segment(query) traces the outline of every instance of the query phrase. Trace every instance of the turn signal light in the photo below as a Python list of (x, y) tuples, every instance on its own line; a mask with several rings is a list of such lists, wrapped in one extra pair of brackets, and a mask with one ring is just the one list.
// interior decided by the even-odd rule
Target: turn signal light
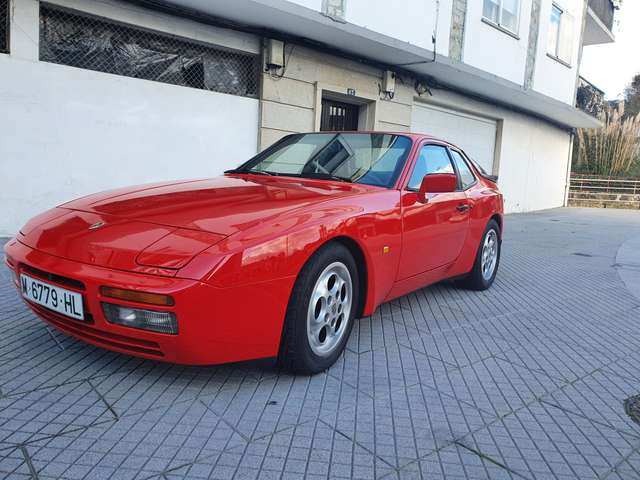
[(103, 286), (99, 288), (102, 296), (128, 301), (148, 304), (162, 306), (171, 306), (175, 305), (175, 301), (171, 296), (160, 294), (136, 291)]
[(132, 328), (147, 330), (159, 333), (178, 335), (178, 326), (176, 317), (173, 312), (164, 312), (133, 308), (102, 302), (103, 312), (106, 318), (110, 323), (117, 324)]

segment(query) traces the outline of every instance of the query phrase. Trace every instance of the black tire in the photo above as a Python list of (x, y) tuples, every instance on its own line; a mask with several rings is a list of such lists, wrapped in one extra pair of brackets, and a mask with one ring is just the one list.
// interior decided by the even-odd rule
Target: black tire
[[(360, 298), (358, 270), (353, 257), (347, 248), (338, 242), (331, 242), (320, 248), (307, 262), (302, 269), (295, 283), (288, 305), (284, 323), (278, 358), (278, 367), (294, 373), (311, 374), (322, 372), (334, 364), (344, 349), (352, 328), (359, 304)], [(340, 262), (348, 269), (352, 283), (352, 304), (344, 332), (332, 351), (324, 356), (317, 355), (312, 349), (307, 332), (307, 316), (312, 295), (316, 283), (325, 269), (336, 262)]]
[[(497, 222), (492, 219), (488, 223), (479, 245), (472, 270), (462, 279), (459, 280), (455, 283), (462, 288), (480, 291), (490, 288), (494, 281), (500, 264), (501, 248), (501, 235), (500, 228)], [(497, 236), (497, 260), (492, 274), (489, 278), (485, 278), (482, 271), (482, 257), (483, 247), (486, 239), (492, 230)]]

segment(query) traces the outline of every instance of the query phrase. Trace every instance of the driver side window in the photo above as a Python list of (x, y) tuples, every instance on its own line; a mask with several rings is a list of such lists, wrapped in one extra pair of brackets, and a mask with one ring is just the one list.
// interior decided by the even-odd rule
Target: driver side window
[(421, 149), (415, 164), (412, 174), (408, 183), (408, 189), (413, 190), (418, 190), (424, 177), (429, 174), (444, 173), (455, 174), (451, 161), (445, 147), (434, 145), (424, 145)]

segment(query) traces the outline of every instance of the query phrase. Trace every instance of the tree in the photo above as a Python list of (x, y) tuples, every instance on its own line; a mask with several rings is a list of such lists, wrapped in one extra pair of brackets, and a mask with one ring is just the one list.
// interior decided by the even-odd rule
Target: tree
[(636, 74), (633, 78), (630, 84), (626, 87), (624, 92), (625, 104), (625, 110), (624, 114), (625, 118), (629, 118), (637, 116), (640, 111), (640, 74)]

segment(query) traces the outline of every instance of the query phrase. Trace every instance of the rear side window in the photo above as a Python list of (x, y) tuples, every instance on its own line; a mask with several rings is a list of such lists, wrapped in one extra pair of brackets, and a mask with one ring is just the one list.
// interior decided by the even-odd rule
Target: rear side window
[(454, 150), (450, 150), (451, 155), (458, 171), (461, 185), (462, 189), (467, 189), (475, 183), (476, 179), (474, 175), (464, 159), (460, 153)]
[(414, 169), (408, 184), (409, 190), (418, 190), (425, 175), (438, 173), (448, 173), (453, 174), (455, 173), (448, 154), (445, 147), (435, 145), (426, 145), (421, 148), (420, 152), (415, 164)]

